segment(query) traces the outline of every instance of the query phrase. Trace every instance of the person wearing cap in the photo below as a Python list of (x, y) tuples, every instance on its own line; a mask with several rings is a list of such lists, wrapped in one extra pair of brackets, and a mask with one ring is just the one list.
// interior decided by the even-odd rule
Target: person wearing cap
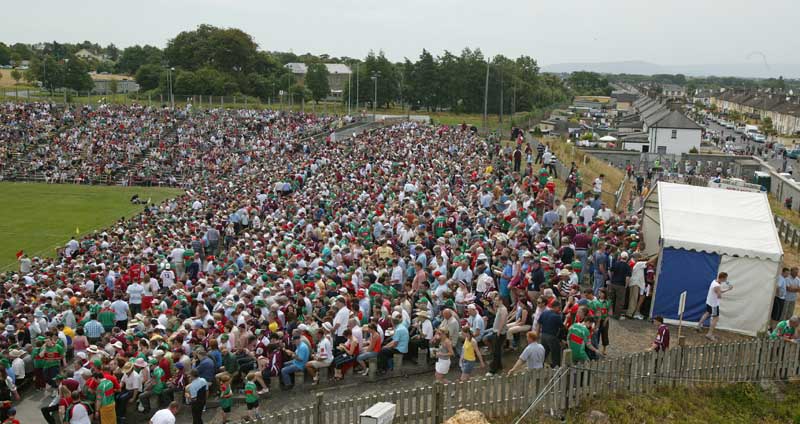
[(378, 369), (379, 373), (385, 373), (389, 367), (389, 362), (393, 357), (394, 354), (399, 353), (406, 355), (408, 352), (408, 346), (410, 338), (408, 330), (403, 323), (402, 316), (399, 314), (393, 314), (392, 321), (394, 328), (394, 332), (392, 335), (392, 340), (384, 346), (378, 354), (377, 361)]
[(301, 341), (302, 336), (296, 335), (292, 335), (292, 342), (296, 350), (292, 351), (284, 348), (283, 351), (286, 356), (293, 358), (292, 360), (281, 369), (281, 379), (285, 389), (289, 389), (293, 388), (294, 373), (298, 371), (304, 371), (306, 363), (307, 363), (310, 357), (310, 351), (307, 343)]
[(610, 296), (610, 300), (613, 305), (613, 319), (625, 319), (622, 315), (623, 306), (625, 302), (627, 288), (630, 284), (631, 274), (631, 269), (628, 263), (628, 253), (624, 251), (619, 254), (619, 260), (615, 261), (611, 270), (611, 275), (609, 287)]

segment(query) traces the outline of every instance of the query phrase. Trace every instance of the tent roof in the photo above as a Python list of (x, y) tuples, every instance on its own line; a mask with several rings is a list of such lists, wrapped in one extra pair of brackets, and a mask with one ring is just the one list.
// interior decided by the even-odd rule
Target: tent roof
[(661, 235), (664, 247), (669, 247), (713, 253), (761, 258), (779, 262), (783, 254), (781, 243), (774, 225), (773, 217), (766, 194), (659, 182), (657, 188), (658, 194)]

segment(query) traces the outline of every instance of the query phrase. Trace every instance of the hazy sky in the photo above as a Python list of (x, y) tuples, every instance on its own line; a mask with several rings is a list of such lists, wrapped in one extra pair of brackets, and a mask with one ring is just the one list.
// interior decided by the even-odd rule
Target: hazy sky
[(666, 64), (748, 63), (762, 61), (749, 53), (762, 52), (770, 63), (798, 63), (800, 52), (800, 1), (794, 0), (497, 0), (279, 0), (139, 0), (122, 2), (114, 0), (10, 0), (2, 7), (5, 17), (0, 25), (0, 42), (31, 42), (47, 41), (115, 43), (119, 48), (135, 44), (152, 44), (162, 47), (180, 31), (191, 29), (202, 23), (225, 27), (237, 27), (251, 34), (262, 49), (362, 57), (370, 50), (383, 50), (391, 60), (417, 57), (423, 47), (439, 54), (446, 49), (457, 52), (466, 46), (481, 48), (484, 54), (531, 55), (541, 64), (635, 60)]

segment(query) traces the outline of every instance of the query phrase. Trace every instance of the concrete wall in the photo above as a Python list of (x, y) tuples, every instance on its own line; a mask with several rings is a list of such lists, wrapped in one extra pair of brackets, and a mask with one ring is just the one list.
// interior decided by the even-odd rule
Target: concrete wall
[[(682, 155), (647, 153), (641, 153), (632, 151), (614, 150), (591, 148), (581, 148), (580, 150), (616, 167), (625, 169), (629, 163), (639, 172), (643, 172), (655, 166), (656, 162), (663, 168), (672, 170), (676, 164), (678, 173), (686, 173), (690, 168), (699, 173), (713, 172), (720, 168), (725, 176), (733, 175), (734, 163), (738, 160), (745, 159), (749, 157), (718, 154), (706, 154), (702, 153), (694, 154), (687, 153)], [(752, 177), (752, 172), (747, 180), (751, 181)]]

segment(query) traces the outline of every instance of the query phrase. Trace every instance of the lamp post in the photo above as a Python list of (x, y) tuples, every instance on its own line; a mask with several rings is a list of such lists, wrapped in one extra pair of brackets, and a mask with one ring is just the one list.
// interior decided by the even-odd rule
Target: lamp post
[[(64, 90), (64, 100), (65, 108), (67, 105), (67, 88), (65, 83)], [(69, 73), (68, 67), (69, 59), (67, 58), (65, 58), (65, 75)]]
[(169, 81), (169, 86), (170, 94), (169, 92), (170, 98), (171, 107), (174, 111), (175, 106), (174, 101), (173, 84), (171, 74), (175, 71), (175, 67), (171, 67), (170, 66), (168, 75)]
[(373, 80), (374, 84), (374, 89), (373, 110), (373, 121), (377, 120), (376, 119), (376, 115), (377, 95), (377, 83), (378, 79), (380, 76), (380, 72), (373, 72), (371, 78)]

